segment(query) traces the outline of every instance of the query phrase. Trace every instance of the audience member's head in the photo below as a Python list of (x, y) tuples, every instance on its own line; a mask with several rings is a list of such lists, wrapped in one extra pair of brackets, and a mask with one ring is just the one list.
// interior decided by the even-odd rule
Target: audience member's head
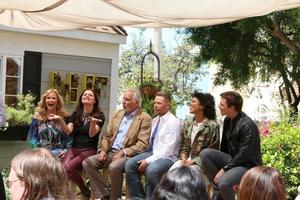
[(64, 200), (69, 199), (74, 199), (74, 192), (71, 191), (71, 186), (64, 168), (60, 161), (58, 157), (54, 156), (51, 152), (46, 149), (42, 148), (37, 148), (35, 149), (25, 150), (18, 154), (14, 157), (11, 163), (11, 167), (10, 174), (8, 178), (8, 182), (9, 188), (11, 195), (12, 200), (44, 199), (48, 198), (51, 199), (60, 199)]
[(183, 167), (176, 168), (168, 172), (163, 178), (159, 184), (155, 189), (153, 193), (152, 200), (208, 200), (209, 198), (206, 188), (205, 180), (196, 170), (191, 167), (187, 166), (181, 166)]
[(245, 173), (240, 182), (238, 196), (238, 200), (286, 200), (286, 194), (284, 181), (282, 177), (279, 172), (275, 169), (270, 167), (260, 166), (252, 168)]

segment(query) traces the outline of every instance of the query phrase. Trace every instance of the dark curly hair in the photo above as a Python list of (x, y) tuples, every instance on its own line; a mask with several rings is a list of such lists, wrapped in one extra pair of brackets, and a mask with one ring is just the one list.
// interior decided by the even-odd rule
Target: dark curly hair
[(153, 193), (152, 198), (154, 200), (208, 200), (209, 196), (206, 187), (205, 180), (201, 174), (190, 166), (181, 166), (183, 167), (176, 168), (166, 173), (160, 182), (156, 187)]
[(192, 95), (192, 97), (198, 98), (197, 99), (204, 108), (203, 111), (203, 115), (207, 118), (211, 120), (215, 120), (216, 119), (216, 115), (215, 100), (213, 96), (211, 94), (207, 93), (203, 93), (195, 91)]

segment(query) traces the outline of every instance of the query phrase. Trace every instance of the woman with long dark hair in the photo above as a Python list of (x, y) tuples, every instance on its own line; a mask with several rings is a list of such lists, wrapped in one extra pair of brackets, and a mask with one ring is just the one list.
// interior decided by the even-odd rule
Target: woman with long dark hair
[(89, 199), (90, 195), (90, 191), (84, 183), (82, 178), (79, 172), (82, 168), (82, 161), (88, 157), (96, 154), (98, 140), (100, 132), (105, 120), (104, 114), (100, 109), (99, 105), (99, 101), (96, 94), (93, 90), (88, 89), (83, 91), (79, 99), (78, 105), (75, 110), (71, 116), (70, 122), (68, 125), (73, 135), (73, 142), (72, 146), (66, 153), (63, 162), (69, 178), (71, 180), (79, 187), (84, 199)]

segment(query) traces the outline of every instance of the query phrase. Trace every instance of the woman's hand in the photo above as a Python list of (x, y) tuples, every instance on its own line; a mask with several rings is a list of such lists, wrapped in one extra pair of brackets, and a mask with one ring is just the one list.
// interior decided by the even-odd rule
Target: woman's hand
[(47, 118), (49, 120), (53, 120), (61, 122), (63, 119), (61, 116), (53, 114), (49, 114)]
[(70, 123), (67, 125), (62, 117), (58, 115), (53, 114), (49, 114), (47, 118), (49, 120), (54, 120), (59, 122), (61, 126), (63, 131), (68, 135), (73, 131), (73, 124)]
[(93, 117), (89, 117), (90, 122), (92, 123), (103, 122), (101, 121), (103, 120), (99, 119)]
[(98, 124), (97, 126), (97, 122), (103, 122), (101, 121), (103, 120), (99, 119), (93, 117), (89, 117), (90, 124), (89, 135), (90, 137), (94, 137), (100, 130), (100, 128)]
[(182, 153), (184, 154), (181, 154), (181, 161), (182, 165), (185, 165), (185, 163), (187, 159), (187, 158), (186, 154)]
[(186, 160), (184, 163), (185, 166), (190, 166), (196, 163), (192, 160)]

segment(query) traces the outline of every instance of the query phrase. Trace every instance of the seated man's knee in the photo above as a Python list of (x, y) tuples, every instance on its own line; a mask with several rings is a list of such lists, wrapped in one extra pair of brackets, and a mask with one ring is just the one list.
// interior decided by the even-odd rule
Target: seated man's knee
[(135, 160), (131, 159), (130, 159), (126, 161), (125, 166), (125, 172), (131, 171), (132, 170), (136, 168), (138, 164), (137, 163)]
[(116, 166), (114, 162), (110, 163), (108, 166), (108, 170), (110, 174), (114, 174), (112, 173), (117, 172), (119, 171), (118, 166)]
[(90, 163), (89, 162), (87, 159), (89, 158), (87, 158), (83, 160), (82, 165), (82, 166), (85, 171), (88, 167), (89, 168)]
[(225, 191), (231, 189), (232, 189), (232, 184), (226, 179), (222, 177), (220, 177), (217, 182), (218, 187), (220, 191)]
[(205, 159), (209, 154), (210, 156), (211, 150), (212, 149), (207, 148), (206, 148), (202, 150), (199, 155), (202, 160)]
[(96, 161), (94, 156), (90, 156), (90, 157), (85, 158), (82, 163), (83, 169), (86, 169), (94, 165), (95, 160)]
[(151, 177), (156, 176), (157, 173), (155, 169), (148, 165), (148, 166), (145, 171), (145, 176), (146, 174), (147, 179), (151, 179)]

